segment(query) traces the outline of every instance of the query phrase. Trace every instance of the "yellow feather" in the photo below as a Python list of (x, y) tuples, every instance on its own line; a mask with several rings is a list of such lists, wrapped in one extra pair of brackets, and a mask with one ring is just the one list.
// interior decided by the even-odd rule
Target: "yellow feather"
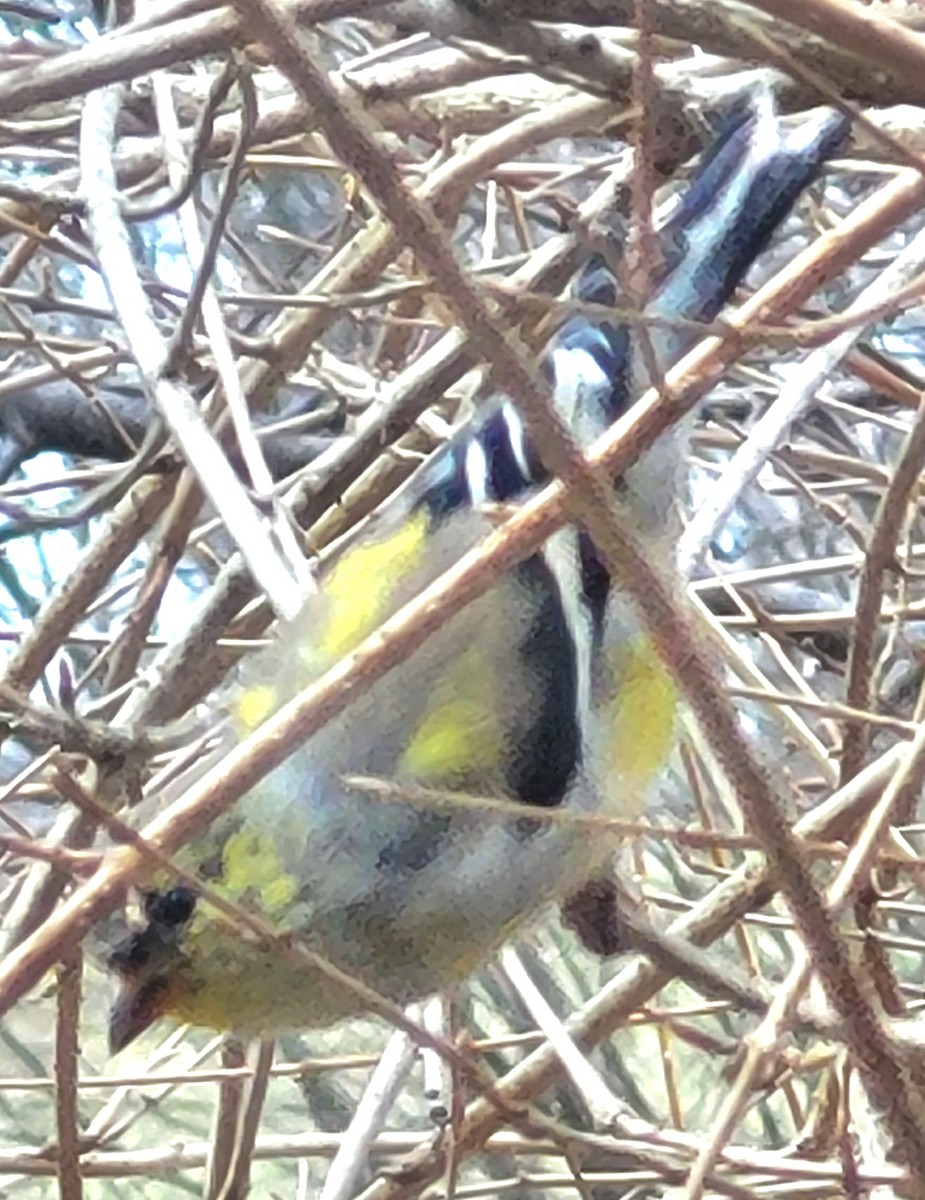
[(235, 701), (235, 714), (239, 723), (246, 732), (256, 729), (268, 718), (278, 705), (277, 690), (273, 685), (255, 685), (245, 689)]
[(395, 585), (419, 564), (427, 546), (428, 521), (426, 512), (420, 512), (409, 519), (389, 536), (362, 544), (346, 552), (324, 581), (324, 594), (329, 606), (329, 618), (320, 630), (316, 645), (324, 655), (332, 661), (348, 653), (379, 624), (388, 610)]
[(619, 782), (616, 788), (624, 807), (634, 788), (643, 789), (664, 766), (674, 741), (675, 722), (679, 699), (677, 687), (649, 641), (638, 635), (629, 641), (613, 647), (609, 656), (614, 666), (614, 676), (619, 682), (611, 707), (612, 735), (604, 739), (609, 774)]
[(402, 759), (402, 766), (419, 779), (448, 782), (464, 774), (468, 775), (493, 768), (501, 758), (504, 742), (504, 732), (497, 704), (497, 673), (479, 650), (472, 649), (460, 654), (448, 669), (438, 688), (433, 701), (410, 740)]
[(222, 877), (220, 891), (238, 903), (245, 896), (252, 897), (266, 915), (274, 917), (283, 915), (296, 896), (297, 886), (291, 875), (287, 874), (271, 835), (250, 830), (231, 834), (224, 847), (222, 857)]

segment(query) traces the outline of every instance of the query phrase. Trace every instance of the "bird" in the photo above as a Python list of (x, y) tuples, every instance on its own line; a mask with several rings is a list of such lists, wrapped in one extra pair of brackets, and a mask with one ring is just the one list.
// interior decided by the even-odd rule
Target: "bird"
[[(645, 803), (675, 743), (679, 696), (626, 596), (612, 583), (587, 534), (568, 526), (442, 626), (305, 742), (177, 857), (183, 877), (153, 877), (143, 885), (135, 915), (107, 953), (116, 988), (109, 1021), (110, 1047), (117, 1053), (163, 1017), (249, 1037), (325, 1026), (368, 1010), (369, 998), (352, 980), (399, 1005), (464, 980), (545, 907), (587, 890), (590, 904), (572, 904), (572, 922), (588, 945), (613, 949), (606, 912), (595, 917), (596, 900), (618, 842), (594, 816), (633, 817)], [(645, 386), (652, 354), (661, 370), (697, 339), (691, 325), (717, 316), (821, 166), (844, 143), (849, 123), (832, 109), (785, 121), (765, 96), (726, 121), (658, 228), (660, 263), (645, 314), (684, 321), (649, 328), (647, 356), (626, 324), (606, 313), (620, 303), (621, 288), (603, 258), (592, 256), (578, 277), (577, 296), (595, 307), (570, 315), (552, 339), (542, 364), (555, 404), (583, 446), (607, 430)], [(510, 399), (495, 396), (433, 455), (320, 572), (317, 591), (266, 647), (249, 656), (225, 700), (228, 720), (204, 769), (341, 658), (496, 527), (499, 516), (548, 480), (520, 415)], [(684, 429), (660, 440), (614, 483), (615, 501), (644, 543), (669, 560), (678, 529), (676, 501), (683, 488)], [(279, 938), (295, 939), (345, 973), (342, 982), (228, 921), (209, 898), (218, 896), (253, 914)]]

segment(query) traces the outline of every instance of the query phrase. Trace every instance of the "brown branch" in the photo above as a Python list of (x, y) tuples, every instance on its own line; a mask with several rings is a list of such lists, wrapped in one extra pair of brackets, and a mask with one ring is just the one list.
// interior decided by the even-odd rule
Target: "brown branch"
[[(752, 38), (751, 29), (756, 29), (778, 44), (784, 43), (789, 55), (801, 65), (828, 79), (843, 95), (862, 104), (921, 103), (925, 95), (921, 46), (910, 46), (908, 34), (901, 59), (879, 62), (879, 71), (873, 72), (861, 37), (851, 38), (851, 48), (838, 43), (825, 24), (819, 36), (800, 28), (800, 22), (784, 25), (775, 17), (765, 15), (738, 2), (710, 0), (655, 0), (653, 7), (653, 30), (661, 37), (744, 62), (761, 64), (763, 59)], [(400, 0), (384, 9), (381, 14), (405, 29), (426, 29), (441, 37), (456, 34), (504, 44), (517, 37), (517, 18), (548, 22), (577, 23), (591, 27), (633, 26), (635, 0), (515, 0), (511, 3), (486, 3), (475, 17), (471, 7), (444, 0)], [(861, 5), (853, 5), (833, 29), (841, 33)], [(798, 104), (807, 105), (806, 92), (800, 89)]]
[(170, 497), (173, 487), (162, 480), (152, 479), (139, 484), (113, 512), (85, 552), (81, 561), (68, 577), (60, 581), (10, 658), (6, 661), (0, 684), (1, 691), (27, 694), (62, 645), (76, 622), (80, 619), (114, 571), (133, 553), (145, 531), (149, 529)]
[[(91, 397), (68, 380), (58, 379), (41, 385), (25, 386), (3, 397), (0, 406), (0, 482), (6, 482), (17, 468), (36, 455), (50, 450), (80, 458), (110, 462), (128, 462), (151, 435), (153, 417), (141, 388), (98, 382)], [(278, 481), (293, 475), (306, 467), (331, 446), (333, 435), (322, 427), (318, 433), (300, 432), (299, 425), (319, 426), (311, 411), (323, 394), (316, 388), (298, 394), (291, 405), (278, 415), (255, 413), (252, 418), (271, 476)], [(229, 457), (236, 470), (241, 470), (240, 455), (231, 447)], [(165, 450), (168, 467), (171, 454)]]
[[(867, 48), (856, 21), (844, 13), (832, 28), (850, 43), (849, 52), (830, 38), (827, 24), (819, 38), (802, 30), (799, 22), (786, 25), (736, 3), (696, 0), (654, 0), (654, 30), (682, 46), (697, 44), (710, 52), (752, 63), (763, 63), (747, 30), (748, 21), (779, 43), (784, 36), (788, 53), (800, 64), (827, 78), (846, 96), (864, 104), (920, 103), (924, 98), (919, 40), (887, 18), (879, 18), (877, 48), (886, 41), (885, 26), (902, 46), (902, 54), (893, 59), (886, 53), (878, 71), (871, 71)], [(7, 117), (38, 104), (74, 98), (106, 84), (126, 81), (173, 64), (249, 43), (250, 33), (227, 6), (160, 24), (153, 38), (149, 22), (131, 23), (83, 48), (0, 74), (0, 108)], [(402, 0), (398, 3), (376, 5), (383, 16), (404, 28), (423, 29), (442, 37), (457, 36), (496, 43), (516, 54), (531, 50), (540, 65), (552, 56), (533, 20), (584, 24), (597, 27), (633, 27), (633, 0), (521, 0), (505, 7), (500, 21), (489, 4), (477, 19), (467, 7), (452, 0)], [(556, 30), (554, 38), (559, 69), (566, 63), (573, 77), (594, 83), (616, 99), (627, 100), (630, 78), (609, 55), (606, 42), (593, 33), (571, 41)], [(294, 21), (307, 24), (357, 12), (372, 5), (366, 0), (289, 0), (287, 10)], [(804, 107), (813, 100), (801, 80), (788, 97), (794, 107)], [(747, 12), (747, 22), (738, 24), (741, 12)]]
[(55, 1079), (58, 1185), (60, 1200), (83, 1200), (83, 1188), (80, 1159), (80, 1129), (78, 1105), (78, 1084), (80, 1045), (79, 1041), (82, 965), (82, 956), (79, 946), (74, 946), (60, 964), (57, 971), (58, 1004), (55, 1031)]
[[(913, 493), (919, 486), (925, 463), (925, 401), (920, 399), (920, 405), (890, 481), (876, 512), (859, 582), (849, 657), (846, 702), (855, 708), (866, 709), (873, 705), (873, 673), (876, 639), (879, 629), (886, 574), (897, 566), (897, 544)], [(844, 783), (855, 774), (863, 762), (868, 742), (868, 728), (856, 721), (846, 721), (844, 728), (841, 767), (841, 778)]]
[(810, 32), (857, 57), (858, 61), (877, 65), (885, 75), (898, 76), (909, 84), (925, 72), (925, 38), (891, 18), (888, 12), (848, 0), (743, 0), (747, 4), (768, 15)]
[(220, 1082), (216, 1117), (208, 1168), (209, 1172), (205, 1194), (208, 1200), (240, 1200), (241, 1193), (235, 1188), (233, 1174), (240, 1136), (240, 1125), (247, 1092), (247, 1081), (240, 1073), (246, 1064), (246, 1047), (238, 1038), (227, 1038), (222, 1046), (221, 1059), (223, 1068), (235, 1073)]

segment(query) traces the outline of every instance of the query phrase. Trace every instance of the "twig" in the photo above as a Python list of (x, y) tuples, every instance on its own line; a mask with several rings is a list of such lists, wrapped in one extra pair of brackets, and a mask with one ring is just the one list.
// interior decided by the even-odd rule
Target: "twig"
[(219, 514), (255, 576), (280, 613), (294, 616), (301, 604), (301, 592), (287, 564), (268, 537), (264, 525), (221, 450), (206, 427), (188, 393), (163, 376), (167, 351), (137, 276), (126, 230), (120, 216), (111, 154), (121, 91), (101, 89), (92, 93), (85, 104), (81, 132), (81, 159), (89, 222), (113, 307), (119, 316), (147, 389)]
[(60, 1200), (82, 1200), (83, 1192), (80, 1158), (80, 1127), (78, 1105), (79, 1038), (82, 965), (82, 955), (79, 947), (73, 947), (59, 965), (57, 972), (58, 1008), (55, 1029), (55, 1083), (58, 1183)]

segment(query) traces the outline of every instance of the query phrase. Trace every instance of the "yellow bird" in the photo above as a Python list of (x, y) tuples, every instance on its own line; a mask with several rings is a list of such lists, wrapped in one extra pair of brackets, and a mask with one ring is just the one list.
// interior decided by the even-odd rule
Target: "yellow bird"
[[(207, 888), (251, 912), (280, 934), (292, 936), (389, 1000), (405, 1003), (464, 978), (546, 903), (564, 899), (606, 869), (615, 843), (587, 822), (541, 819), (544, 812), (631, 816), (639, 811), (672, 746), (677, 702), (673, 686), (643, 635), (631, 605), (611, 583), (586, 536), (568, 528), (444, 626), (271, 773), (177, 860)], [(224, 747), (245, 737), (483, 538), (496, 522), (497, 506), (514, 504), (544, 479), (514, 405), (502, 398), (441, 449), (321, 577), (319, 592), (267, 650), (253, 656), (232, 693)], [(247, 1035), (326, 1025), (365, 1007), (357, 993), (228, 923), (194, 886), (154, 880), (143, 898), (141, 921), (111, 952), (110, 965), (122, 981), (109, 1023), (111, 1046), (119, 1050), (161, 1016)], [(847, 124), (831, 111), (788, 125), (763, 101), (720, 135), (659, 232), (665, 272), (646, 311), (696, 321), (715, 316), (825, 158), (841, 144)], [(645, 377), (625, 326), (575, 316), (560, 330), (546, 357), (556, 402), (584, 445), (624, 412)], [(617, 497), (638, 534), (667, 559), (676, 530), (672, 511), (683, 486), (683, 437), (664, 439), (617, 483)], [(593, 261), (580, 279), (578, 294), (603, 306), (617, 304), (617, 287), (602, 262)], [(656, 357), (664, 366), (691, 342), (691, 335), (657, 328), (648, 332)], [(506, 801), (507, 805), (452, 804), (446, 793)], [(591, 928), (585, 940), (607, 948), (608, 936)]]

